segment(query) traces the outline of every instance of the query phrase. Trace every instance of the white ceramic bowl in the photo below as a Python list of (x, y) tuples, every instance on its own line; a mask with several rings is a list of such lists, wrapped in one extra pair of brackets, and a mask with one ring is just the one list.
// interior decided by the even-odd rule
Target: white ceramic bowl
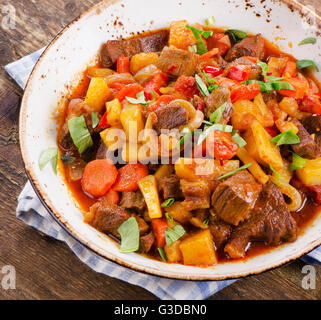
[[(254, 33), (261, 33), (266, 38), (278, 44), (281, 49), (300, 59), (306, 58), (319, 61), (321, 49), (319, 44), (298, 47), (298, 42), (309, 36), (317, 36), (320, 44), (319, 26), (321, 19), (291, 0), (261, 2), (252, 0), (254, 7), (241, 0), (205, 0), (201, 1), (189, 0), (125, 0), (117, 1), (107, 0), (90, 9), (63, 30), (49, 46), (41, 57), (29, 79), (22, 102), (20, 117), (20, 139), (22, 156), (28, 173), (38, 194), (49, 210), (64, 227), (77, 239), (102, 256), (134, 269), (161, 276), (180, 279), (215, 280), (240, 277), (261, 272), (297, 258), (321, 244), (321, 215), (299, 236), (296, 242), (285, 244), (267, 253), (239, 262), (224, 263), (213, 267), (203, 268), (172, 264), (167, 264), (150, 259), (138, 254), (120, 254), (116, 243), (109, 238), (83, 222), (83, 216), (67, 189), (61, 177), (55, 175), (49, 166), (41, 172), (38, 167), (38, 159), (41, 152), (49, 147), (56, 146), (56, 124), (53, 114), (71, 88), (80, 78), (88, 63), (93, 63), (97, 58), (101, 45), (109, 39), (114, 39), (120, 36), (127, 37), (139, 31), (168, 27), (173, 20), (185, 19), (192, 23), (198, 22), (203, 23), (205, 18), (214, 15), (218, 26), (225, 26)], [(315, 22), (314, 27), (303, 20)]]

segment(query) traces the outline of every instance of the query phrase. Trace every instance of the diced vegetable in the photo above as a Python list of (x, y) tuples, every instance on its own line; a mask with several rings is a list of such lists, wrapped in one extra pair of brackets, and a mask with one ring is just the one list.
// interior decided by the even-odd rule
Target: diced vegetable
[(236, 65), (232, 67), (231, 68), (227, 76), (231, 79), (240, 82), (245, 81), (249, 79), (252, 71), (251, 67), (247, 65)]
[[(112, 151), (117, 149), (121, 147), (126, 141), (126, 136), (122, 129), (118, 128), (119, 127), (112, 127), (104, 130), (100, 132), (100, 135), (107, 148)], [(121, 130), (114, 130), (116, 129), (120, 129)]]
[(280, 170), (283, 166), (283, 163), (279, 148), (271, 142), (271, 138), (264, 128), (258, 121), (254, 121), (246, 132), (244, 138), (246, 140), (247, 144), (246, 148), (250, 155), (257, 161), (263, 165), (267, 166), (272, 165), (276, 170)]
[(213, 49), (201, 55), (201, 59), (205, 61), (206, 60), (213, 58), (215, 56), (219, 53), (219, 49), (217, 48), (213, 48)]
[(260, 92), (254, 99), (254, 103), (258, 108), (260, 114), (262, 118), (260, 122), (261, 122), (263, 126), (270, 127), (268, 126), (273, 126), (274, 121), (273, 120), (273, 115), (271, 111), (267, 106), (264, 101), (262, 94)]
[(100, 113), (103, 109), (105, 105), (105, 103), (111, 95), (111, 92), (106, 82), (103, 78), (97, 78), (92, 78), (90, 82), (89, 87), (86, 94), (85, 103), (91, 108), (93, 112), (97, 112)]
[(113, 190), (120, 192), (125, 192), (134, 191), (138, 190), (138, 183), (140, 180), (148, 175), (148, 168), (144, 165), (143, 165), (139, 163), (135, 164), (127, 164), (118, 170), (118, 175), (114, 185), (112, 187)]
[(87, 67), (86, 74), (91, 77), (94, 78), (104, 78), (109, 76), (115, 73), (115, 71), (111, 69), (107, 68)]
[(107, 123), (112, 126), (117, 126), (121, 124), (120, 117), (122, 108), (120, 103), (118, 99), (115, 99), (106, 103), (107, 117)]
[(320, 97), (316, 95), (312, 96), (305, 96), (302, 101), (299, 107), (300, 111), (307, 112), (315, 114), (321, 114), (321, 106)]
[(130, 69), (133, 75), (134, 74), (135, 76), (136, 73), (145, 67), (149, 65), (157, 65), (159, 58), (158, 54), (154, 52), (150, 52), (148, 53), (139, 53), (132, 56), (130, 63)]
[(278, 129), (281, 133), (287, 132), (287, 131), (291, 130), (296, 134), (298, 133), (298, 129), (296, 125), (293, 123), (288, 121), (284, 121), (280, 119), (277, 119), (275, 122), (275, 124)]
[(186, 19), (181, 21), (177, 21), (172, 23), (170, 27), (169, 44), (169, 46), (173, 46), (180, 49), (187, 50), (189, 46), (192, 46), (196, 44), (196, 40), (194, 36), (192, 31), (190, 29), (186, 28), (187, 23)]
[(219, 54), (222, 56), (224, 56), (231, 47), (231, 42), (229, 36), (224, 34), (225, 33), (216, 33), (207, 39), (207, 45), (209, 50), (213, 49), (214, 48), (218, 48), (219, 50)]
[(306, 186), (321, 185), (321, 158), (317, 158), (317, 159), (310, 160), (306, 159), (306, 164), (304, 168), (297, 170), (296, 169), (296, 174), (298, 177)]
[(166, 245), (164, 249), (166, 254), (167, 260), (169, 262), (175, 263), (180, 262), (183, 260), (182, 254), (180, 248), (181, 240), (178, 240), (173, 242), (169, 245)]
[(170, 206), (170, 207), (165, 208), (166, 212), (170, 214), (173, 219), (181, 223), (187, 223), (192, 216), (192, 214), (191, 212), (186, 210), (182, 203), (177, 201)]
[(122, 253), (126, 253), (138, 251), (139, 247), (139, 241), (140, 237), (139, 228), (137, 221), (134, 217), (130, 217), (129, 219), (122, 223), (122, 225), (118, 228), (117, 232), (118, 231), (121, 237), (121, 243), (120, 252)]
[(295, 77), (297, 72), (297, 70), (296, 63), (292, 61), (288, 61), (286, 64), (285, 68), (283, 72), (282, 77), (288, 78)]
[(98, 128), (103, 129), (105, 129), (111, 126), (108, 124), (107, 117), (107, 113), (106, 111), (100, 120), (99, 125), (98, 123)]
[(127, 105), (123, 107), (120, 117), (120, 120), (126, 135), (128, 141), (130, 136), (133, 142), (134, 140), (134, 136), (136, 136), (138, 142), (138, 137), (139, 133), (143, 130), (145, 125), (144, 123), (142, 111), (142, 106), (140, 105)]
[(241, 160), (244, 164), (251, 164), (251, 165), (248, 169), (256, 179), (256, 180), (262, 184), (264, 184), (268, 182), (269, 178), (262, 169), (255, 159), (249, 155), (248, 151), (247, 151), (244, 147), (239, 149), (237, 155)]
[(279, 104), (280, 108), (289, 115), (294, 117), (297, 112), (299, 107), (297, 102), (295, 99), (295, 98), (288, 97), (284, 97), (280, 103)]
[(117, 73), (130, 73), (130, 61), (129, 57), (125, 56), (121, 56), (117, 58)]
[(159, 91), (161, 87), (166, 87), (168, 83), (168, 77), (165, 73), (161, 72), (157, 74), (152, 78), (152, 79), (147, 82), (144, 88), (145, 95), (147, 99), (151, 100), (153, 97), (152, 92), (159, 94), (160, 94), (160, 91)]
[(261, 89), (260, 85), (257, 83), (251, 83), (247, 85), (240, 85), (233, 89), (232, 88), (231, 95), (231, 99), (232, 103), (233, 103), (239, 100), (251, 100), (253, 99), (260, 93)]
[(239, 160), (229, 160), (223, 161), (211, 159), (197, 159), (183, 158), (179, 158), (175, 163), (175, 172), (181, 179), (185, 179), (191, 181), (196, 181), (203, 177), (205, 178), (214, 179), (221, 175), (233, 170), (237, 169), (239, 166)]
[(93, 145), (93, 141), (90, 134), (89, 130), (88, 130), (84, 116), (83, 115), (79, 117), (74, 117), (68, 120), (68, 127), (70, 134), (70, 135), (75, 146), (77, 147), (79, 154), (81, 154), (86, 150)]
[(198, 265), (209, 266), (213, 265), (217, 263), (217, 258), (213, 243), (212, 237), (209, 229), (207, 229), (190, 236), (183, 240), (179, 246), (183, 257), (184, 265)]
[(68, 180), (73, 181), (78, 181), (82, 178), (84, 170), (86, 166), (86, 162), (84, 160), (80, 159), (76, 159), (76, 160), (67, 166), (68, 174)]
[(160, 182), (161, 178), (169, 176), (172, 172), (170, 165), (166, 164), (162, 164), (157, 170), (154, 175), (158, 183)]
[(116, 168), (114, 164), (110, 160), (106, 159), (102, 159), (100, 160), (94, 160), (88, 163), (85, 168), (82, 178), (81, 182), (82, 188), (85, 192), (95, 197), (100, 197), (106, 194), (110, 190), (111, 186), (115, 183), (118, 173)]
[(269, 61), (268, 62), (268, 74), (270, 74), (275, 77), (281, 77), (286, 65), (289, 60), (289, 58), (287, 57), (270, 57)]
[(148, 105), (148, 111), (155, 111), (158, 107), (162, 105), (166, 105), (170, 103), (172, 101), (177, 99), (177, 97), (170, 95), (161, 95), (156, 101)]
[(119, 194), (118, 192), (113, 190), (114, 189), (110, 189), (103, 197), (99, 198), (99, 201), (102, 202), (109, 204), (113, 204), (117, 205), (119, 203), (120, 199)]
[(124, 100), (127, 97), (136, 98), (137, 93), (138, 93), (144, 90), (142, 86), (136, 83), (132, 84), (129, 84), (122, 87), (116, 96), (116, 97), (120, 102)]
[(160, 248), (164, 248), (166, 244), (165, 233), (165, 232), (168, 228), (168, 224), (166, 219), (164, 218), (156, 218), (151, 221), (153, 231), (156, 238), (156, 247)]
[(191, 26), (187, 25), (186, 24), (186, 28), (190, 29), (192, 32), (196, 40), (197, 52), (200, 55), (202, 55), (208, 52), (207, 47), (202, 38), (203, 37), (206, 39), (213, 34), (213, 31), (207, 31), (199, 30)]
[(285, 89), (279, 90), (279, 93), (283, 95), (288, 97), (292, 97), (297, 99), (301, 99), (307, 94), (309, 89), (309, 85), (307, 81), (297, 78), (293, 78), (295, 77), (286, 79), (286, 83), (287, 82), (291, 85), (292, 85), (295, 90), (289, 90)]
[(138, 183), (139, 187), (144, 197), (149, 213), (149, 215), (151, 219), (160, 218), (162, 217), (162, 211), (160, 206), (160, 202), (157, 187), (157, 183), (155, 178), (153, 175), (149, 175), (141, 179)]

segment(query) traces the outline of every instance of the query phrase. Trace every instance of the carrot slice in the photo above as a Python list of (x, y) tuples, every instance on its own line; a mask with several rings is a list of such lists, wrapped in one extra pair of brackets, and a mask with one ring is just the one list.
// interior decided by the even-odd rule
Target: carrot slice
[(95, 197), (100, 197), (106, 194), (110, 190), (111, 186), (115, 183), (117, 176), (117, 169), (111, 160), (105, 159), (98, 159), (100, 160), (95, 160), (88, 163), (85, 168), (81, 182), (82, 187), (83, 191)]
[(164, 248), (166, 244), (165, 232), (168, 228), (168, 224), (166, 218), (159, 218), (155, 219), (151, 219), (153, 220), (151, 222), (153, 231), (156, 238), (156, 244), (157, 248)]
[(103, 202), (109, 204), (113, 204), (117, 205), (119, 203), (120, 199), (119, 194), (118, 192), (111, 189), (102, 197), (98, 199), (100, 200), (98, 201)]
[(138, 190), (138, 182), (143, 178), (148, 175), (148, 170), (146, 166), (139, 163), (135, 164), (128, 164), (123, 167), (119, 169), (118, 174), (117, 180), (116, 181), (112, 188), (114, 190), (120, 192), (125, 192), (134, 191)]

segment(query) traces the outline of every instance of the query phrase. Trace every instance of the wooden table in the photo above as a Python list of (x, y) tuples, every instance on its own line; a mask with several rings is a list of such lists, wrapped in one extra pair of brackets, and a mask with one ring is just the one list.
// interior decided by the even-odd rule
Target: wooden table
[[(153, 295), (145, 290), (118, 280), (96, 273), (79, 261), (67, 246), (46, 236), (16, 219), (15, 212), (18, 196), (27, 179), (19, 152), (18, 137), (18, 118), (20, 101), (23, 92), (1, 68), (0, 71), (0, 270), (5, 265), (14, 265), (17, 273), (16, 290), (0, 290), (0, 299), (155, 299)], [(15, 30), (0, 30), (0, 65), (3, 66), (28, 54), (48, 44), (60, 30), (82, 12), (100, 0), (8, 0), (0, 0), (0, 21), (2, 7), (10, 2), (15, 7), (17, 16)], [(299, 260), (257, 276), (253, 276), (240, 280), (211, 297), (211, 299), (321, 299), (321, 268), (317, 266), (317, 288), (313, 290), (304, 290), (300, 284), (304, 275), (301, 273), (304, 263)], [(307, 4), (317, 4), (320, 0), (301, 0)], [(2, 277), (0, 271), (0, 283)]]

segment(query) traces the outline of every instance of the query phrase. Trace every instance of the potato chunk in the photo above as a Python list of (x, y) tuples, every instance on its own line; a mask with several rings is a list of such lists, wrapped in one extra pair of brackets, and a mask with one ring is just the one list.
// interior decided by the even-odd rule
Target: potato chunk
[(213, 243), (212, 237), (209, 229), (207, 229), (202, 231), (188, 237), (181, 242), (180, 247), (183, 256), (183, 260), (185, 265), (209, 266), (217, 264), (217, 258)]
[(120, 120), (127, 137), (127, 141), (131, 139), (132, 143), (135, 143), (135, 140), (138, 141), (138, 136), (140, 132), (144, 129), (144, 123), (142, 111), (142, 106), (140, 105), (129, 104), (124, 106), (120, 115)]
[(89, 85), (86, 96), (85, 101), (86, 104), (90, 107), (93, 112), (97, 112), (99, 113), (103, 111), (106, 102), (111, 95), (111, 92), (106, 82), (103, 78), (97, 78), (99, 77), (95, 78), (92, 78)]
[(302, 169), (296, 170), (296, 173), (299, 178), (305, 185), (310, 186), (317, 185), (321, 185), (321, 158), (317, 158), (317, 159), (310, 160), (306, 159), (306, 166)]
[(176, 202), (169, 207), (165, 208), (166, 212), (170, 214), (173, 218), (175, 220), (181, 223), (185, 223), (189, 221), (192, 217), (192, 213), (185, 208), (182, 204), (181, 202)]
[(130, 65), (131, 72), (135, 75), (137, 72), (147, 66), (152, 64), (155, 65), (158, 63), (159, 57), (157, 53), (153, 52), (148, 52), (150, 53), (139, 53), (135, 55), (131, 58)]
[(179, 240), (173, 242), (169, 245), (166, 245), (164, 249), (166, 254), (167, 260), (169, 262), (175, 263), (183, 260), (182, 255), (180, 248), (181, 241)]
[(271, 137), (264, 128), (258, 121), (254, 121), (246, 132), (244, 136), (247, 143), (246, 149), (250, 155), (257, 161), (263, 165), (267, 166), (271, 165), (277, 171), (283, 168), (283, 163), (279, 148), (275, 144), (270, 141)]

